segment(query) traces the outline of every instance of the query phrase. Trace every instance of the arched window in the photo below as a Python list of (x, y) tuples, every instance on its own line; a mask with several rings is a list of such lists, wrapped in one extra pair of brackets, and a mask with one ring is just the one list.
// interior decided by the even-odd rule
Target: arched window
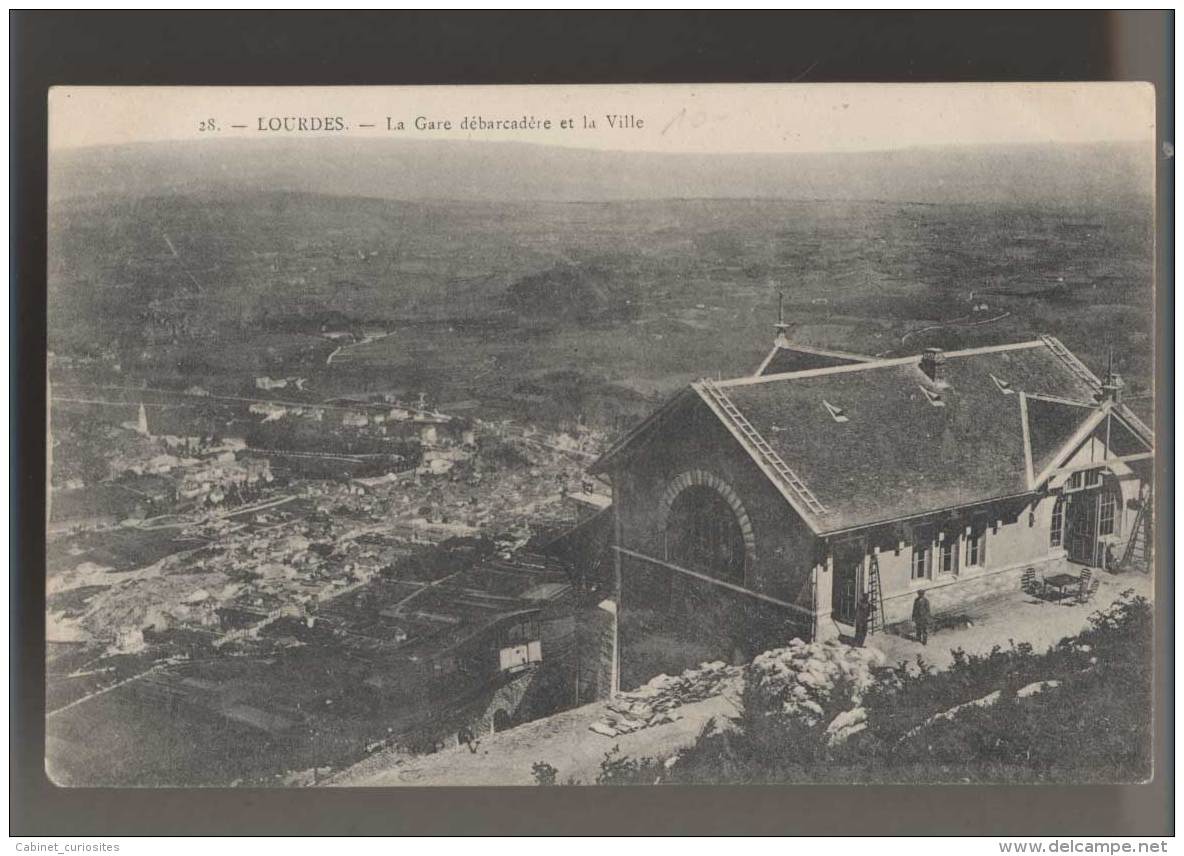
[(693, 485), (680, 492), (671, 506), (667, 524), (667, 549), (670, 559), (676, 563), (712, 576), (739, 584), (745, 581), (746, 544), (742, 528), (734, 510), (719, 492), (705, 485)]
[(1065, 497), (1061, 495), (1056, 498), (1052, 511), (1049, 543), (1051, 547), (1061, 547), (1063, 544)]

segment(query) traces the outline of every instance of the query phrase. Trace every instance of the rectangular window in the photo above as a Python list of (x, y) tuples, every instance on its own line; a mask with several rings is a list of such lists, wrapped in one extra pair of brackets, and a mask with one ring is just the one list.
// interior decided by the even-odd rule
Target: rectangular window
[(951, 574), (958, 573), (958, 529), (943, 529), (938, 535), (937, 555), (938, 573)]
[(940, 573), (949, 574), (953, 574), (957, 572), (957, 538), (951, 538), (947, 532), (946, 538), (938, 543), (938, 564)]
[(1065, 489), (1069, 491), (1074, 491), (1098, 487), (1102, 484), (1102, 473), (1100, 468), (1092, 468), (1094, 469), (1081, 470), (1074, 472), (1070, 476)]
[(924, 528), (920, 528), (914, 531), (914, 537), (912, 561), (912, 579), (929, 579), (932, 575), (933, 551), (933, 538), (932, 531)]
[(1117, 506), (1116, 494), (1111, 491), (1107, 491), (1101, 494), (1099, 516), (1099, 536), (1114, 535)]
[(966, 562), (967, 567), (981, 566), (985, 565), (985, 554), (986, 526), (984, 522), (976, 522), (970, 527), (970, 531), (966, 538)]

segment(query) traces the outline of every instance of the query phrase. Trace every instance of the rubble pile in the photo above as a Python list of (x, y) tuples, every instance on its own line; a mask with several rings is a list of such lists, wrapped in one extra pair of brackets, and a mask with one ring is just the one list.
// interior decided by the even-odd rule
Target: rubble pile
[[(824, 709), (837, 685), (842, 684), (850, 688), (851, 696), (857, 707), (863, 695), (876, 681), (874, 669), (885, 664), (884, 655), (876, 649), (847, 646), (837, 640), (807, 643), (795, 638), (787, 647), (767, 651), (757, 656), (748, 668), (748, 680), (767, 709), (775, 709), (779, 705), (782, 712), (801, 717), (806, 724), (816, 724), (824, 714)], [(855, 726), (863, 720), (849, 710), (843, 725)]]
[(683, 705), (726, 694), (738, 701), (743, 682), (743, 668), (727, 666), (722, 660), (710, 663), (702, 663), (698, 669), (685, 670), (680, 676), (660, 674), (635, 691), (622, 694), (607, 704), (605, 715), (590, 726), (590, 730), (609, 737), (627, 733), (651, 726), (669, 723), (681, 718), (675, 709)]
[(836, 716), (827, 728), (830, 742), (841, 742), (866, 727), (866, 712), (859, 704), (862, 696), (877, 680), (874, 670), (885, 663), (884, 655), (876, 649), (849, 647), (836, 640), (808, 643), (796, 638), (786, 647), (763, 652), (746, 667), (731, 667), (722, 662), (706, 663), (679, 676), (659, 675), (637, 690), (623, 694), (606, 704), (606, 713), (589, 727), (593, 732), (611, 737), (674, 721), (680, 718), (676, 708), (716, 696), (729, 697), (739, 710), (743, 691), (750, 685), (768, 709), (779, 709), (812, 725), (821, 721), (835, 688), (841, 684), (849, 688), (855, 707)]

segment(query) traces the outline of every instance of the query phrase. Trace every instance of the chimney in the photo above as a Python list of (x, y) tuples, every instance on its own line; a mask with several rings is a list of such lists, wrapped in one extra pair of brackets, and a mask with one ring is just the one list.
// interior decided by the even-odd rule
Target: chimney
[(921, 370), (936, 384), (945, 384), (944, 372), (945, 356), (943, 350), (939, 348), (926, 348), (921, 356), (920, 365)]

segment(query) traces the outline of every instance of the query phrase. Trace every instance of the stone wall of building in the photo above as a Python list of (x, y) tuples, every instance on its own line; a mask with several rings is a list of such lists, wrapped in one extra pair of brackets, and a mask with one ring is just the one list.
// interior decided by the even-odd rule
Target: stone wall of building
[[(716, 491), (735, 512), (743, 533), (747, 555), (742, 587), (812, 611), (814, 594), (812, 583), (816, 544), (812, 534), (753, 460), (698, 397), (688, 394), (668, 416), (660, 440), (642, 448), (613, 471), (614, 507), (622, 547), (663, 561), (669, 557), (666, 527), (670, 505), (683, 488), (702, 485)], [(703, 659), (732, 661), (788, 640), (790, 635), (809, 636), (814, 628), (811, 617), (709, 582), (702, 581), (626, 555), (621, 557), (622, 595), (619, 614), (626, 631), (622, 641), (622, 675), (640, 681), (652, 676), (626, 662), (640, 647), (664, 645), (672, 651), (667, 663), (658, 655), (653, 661), (678, 671)], [(685, 661), (676, 661), (680, 634), (687, 644)], [(798, 623), (792, 633), (786, 629), (789, 622)], [(641, 639), (652, 630), (648, 642)]]
[(479, 715), (474, 718), (470, 727), (476, 737), (493, 733), (500, 728), (495, 727), (499, 721), (504, 721), (508, 727), (518, 724), (529, 719), (524, 714), (527, 700), (540, 675), (541, 667), (529, 667), (517, 676), (496, 689), (491, 695)]

